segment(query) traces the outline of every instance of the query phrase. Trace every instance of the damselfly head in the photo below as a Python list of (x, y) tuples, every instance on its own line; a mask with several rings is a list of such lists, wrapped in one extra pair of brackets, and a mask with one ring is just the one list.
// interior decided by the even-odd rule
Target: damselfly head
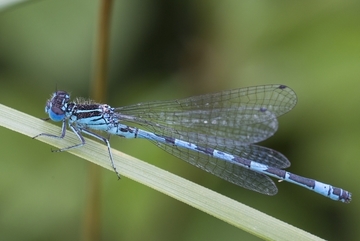
[(70, 95), (66, 92), (60, 90), (53, 93), (52, 97), (48, 100), (45, 107), (45, 111), (49, 116), (51, 120), (56, 121), (60, 121), (64, 119), (65, 117), (67, 106), (70, 99)]

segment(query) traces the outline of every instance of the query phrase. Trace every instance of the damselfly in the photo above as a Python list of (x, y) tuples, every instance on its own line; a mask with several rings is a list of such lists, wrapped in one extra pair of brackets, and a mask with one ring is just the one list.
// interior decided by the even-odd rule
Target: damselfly
[[(232, 183), (257, 192), (274, 196), (277, 192), (277, 187), (269, 176), (301, 186), (327, 197), (347, 203), (351, 201), (351, 193), (342, 189), (314, 180), (293, 174), (282, 169), (290, 166), (288, 159), (280, 153), (274, 150), (253, 144), (267, 139), (275, 133), (278, 127), (278, 117), (289, 111), (295, 106), (297, 99), (295, 92), (287, 86), (281, 85), (265, 85), (236, 89), (177, 100), (142, 103), (124, 107), (113, 108), (106, 104), (101, 104), (81, 99), (71, 102), (69, 93), (57, 90), (47, 102), (45, 111), (53, 121), (62, 121), (62, 132), (59, 136), (43, 133), (34, 137), (45, 136), (57, 138), (64, 138), (67, 124), (80, 140), (79, 144), (55, 150), (59, 152), (82, 146), (86, 143), (82, 133), (92, 136), (102, 141), (107, 145), (111, 166), (119, 177), (113, 159), (109, 139), (91, 131), (96, 130), (127, 138), (139, 138), (148, 139), (167, 152), (200, 168)], [(134, 126), (134, 124), (140, 125), (143, 129)]]

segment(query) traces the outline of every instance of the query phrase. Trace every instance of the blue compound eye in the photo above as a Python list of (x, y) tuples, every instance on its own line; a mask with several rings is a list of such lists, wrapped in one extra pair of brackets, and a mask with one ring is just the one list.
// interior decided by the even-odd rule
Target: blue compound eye
[(51, 108), (49, 108), (47, 112), (48, 112), (49, 116), (52, 119), (50, 120), (57, 121), (62, 121), (65, 117), (65, 112), (61, 109), (54, 106)]

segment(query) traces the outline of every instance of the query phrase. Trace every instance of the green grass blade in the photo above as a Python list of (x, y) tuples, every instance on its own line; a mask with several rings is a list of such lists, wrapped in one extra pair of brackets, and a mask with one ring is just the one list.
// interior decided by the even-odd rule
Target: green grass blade
[[(252, 234), (267, 240), (322, 240), (322, 239), (258, 211), (229, 198), (196, 184), (142, 161), (113, 149), (114, 162), (120, 175), (134, 180), (150, 187), (213, 216)], [(10, 108), (0, 104), (0, 126), (7, 128), (25, 135), (31, 137), (35, 136), (40, 133), (48, 133), (58, 135), (61, 131), (59, 127), (42, 120)], [(113, 171), (111, 167), (106, 146), (102, 143), (97, 142), (86, 138), (86, 145), (68, 152), (73, 154), (110, 170)], [(58, 148), (71, 145), (78, 142), (76, 136), (69, 131), (65, 139), (61, 140), (43, 137), (36, 139), (42, 141)], [(116, 176), (114, 173), (114, 181), (116, 181)]]

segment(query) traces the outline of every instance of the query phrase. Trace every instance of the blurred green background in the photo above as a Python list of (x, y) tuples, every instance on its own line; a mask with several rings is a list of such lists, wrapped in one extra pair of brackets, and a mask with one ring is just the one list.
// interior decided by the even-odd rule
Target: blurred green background
[[(111, 27), (108, 97), (105, 101), (115, 107), (144, 101), (182, 98), (197, 94), (262, 84), (279, 83), (287, 85), (296, 91), (299, 101), (295, 109), (280, 119), (280, 127), (276, 135), (262, 144), (282, 152), (292, 163), (291, 172), (325, 182), (353, 192), (353, 201), (348, 205), (331, 200), (286, 182), (278, 183), (279, 193), (272, 198), (238, 187), (204, 172), (164, 152), (146, 141), (111, 138), (112, 147), (193, 181), (327, 240), (360, 240), (359, 154), (360, 132), (360, 1), (327, 1), (323, 3), (308, 1), (217, 1), (117, 0), (114, 6)], [(56, 88), (68, 90), (74, 96), (89, 96), (92, 79), (99, 5), (98, 1), (53, 0), (49, 1), (32, 1), (0, 11), (0, 103), (38, 117), (45, 117), (44, 109), (45, 101)], [(66, 153), (50, 153), (50, 146), (0, 127), (0, 232), (2, 240), (76, 240), (81, 238), (86, 200), (88, 162)], [(260, 240), (255, 237), (226, 223), (126, 178), (116, 181), (116, 174), (102, 169), (101, 220), (102, 240)]]

